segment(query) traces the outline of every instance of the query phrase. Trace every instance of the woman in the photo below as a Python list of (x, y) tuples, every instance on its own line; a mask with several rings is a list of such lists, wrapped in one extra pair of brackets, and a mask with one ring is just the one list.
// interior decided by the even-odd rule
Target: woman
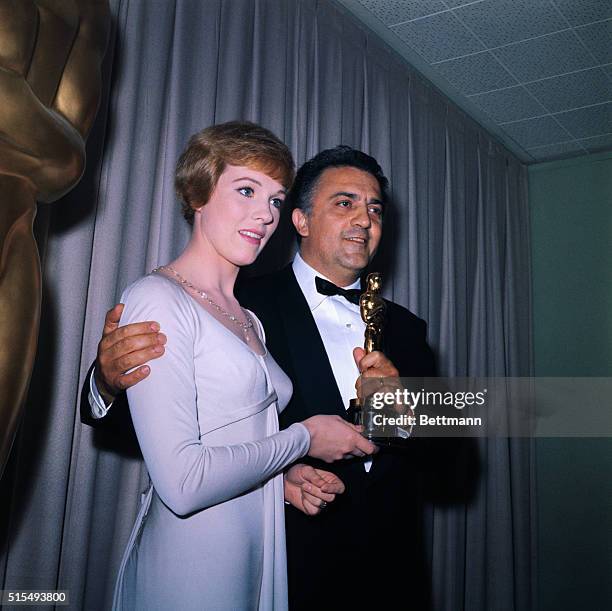
[[(131, 415), (152, 482), (126, 550), (115, 590), (115, 609), (282, 609), (287, 607), (282, 470), (306, 454), (329, 461), (374, 450), (348, 424), (336, 416), (316, 416), (279, 432), (278, 415), (291, 397), (291, 383), (265, 349), (263, 330), (255, 315), (241, 308), (232, 293), (239, 267), (252, 263), (277, 227), (285, 194), (293, 179), (294, 166), (289, 150), (273, 134), (255, 124), (231, 122), (206, 129), (192, 137), (177, 166), (176, 183), (186, 220), (193, 225), (190, 241), (178, 259), (132, 284), (121, 299), (125, 304), (121, 324), (148, 319), (157, 320), (168, 337), (165, 354), (152, 365), (149, 378), (128, 390)], [(322, 479), (316, 472), (307, 482), (297, 474), (286, 481), (285, 496), (305, 512), (313, 513), (322, 501), (330, 502), (343, 486), (333, 475)]]

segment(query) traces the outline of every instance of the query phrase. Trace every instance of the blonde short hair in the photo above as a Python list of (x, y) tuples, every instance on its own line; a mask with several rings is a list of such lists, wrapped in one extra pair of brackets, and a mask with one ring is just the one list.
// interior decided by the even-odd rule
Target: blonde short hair
[(249, 122), (231, 121), (206, 128), (191, 137), (177, 164), (175, 176), (175, 186), (177, 194), (181, 201), (183, 215), (189, 224), (193, 224), (194, 210), (206, 204), (214, 190), (220, 177), (227, 165), (247, 166), (253, 169), (264, 173), (281, 183), (287, 190), (291, 187), (295, 174), (295, 165), (289, 148), (270, 131), (256, 124)]

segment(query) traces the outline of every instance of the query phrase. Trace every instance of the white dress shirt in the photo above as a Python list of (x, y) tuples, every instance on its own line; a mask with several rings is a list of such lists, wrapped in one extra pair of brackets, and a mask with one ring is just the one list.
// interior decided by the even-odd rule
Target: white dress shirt
[[(355, 385), (359, 372), (353, 356), (353, 348), (363, 346), (364, 342), (365, 324), (361, 318), (359, 306), (350, 302), (340, 295), (328, 296), (320, 294), (316, 289), (315, 280), (316, 276), (330, 280), (306, 263), (298, 252), (293, 262), (292, 267), (298, 283), (305, 297), (324, 345), (345, 409), (349, 408), (349, 401), (357, 396)], [(358, 279), (355, 283), (341, 288), (348, 289), (360, 289), (360, 283)], [(368, 459), (364, 464), (367, 472), (371, 469), (372, 460)]]

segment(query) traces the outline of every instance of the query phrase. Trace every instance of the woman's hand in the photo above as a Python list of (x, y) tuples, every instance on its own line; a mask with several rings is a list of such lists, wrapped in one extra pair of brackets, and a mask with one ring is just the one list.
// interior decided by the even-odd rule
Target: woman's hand
[(370, 442), (360, 434), (361, 427), (350, 424), (339, 416), (325, 415), (318, 415), (307, 419), (301, 423), (308, 429), (311, 439), (308, 455), (330, 463), (343, 458), (362, 457), (373, 454), (378, 450), (377, 446)]
[(344, 492), (345, 487), (342, 481), (334, 474), (326, 471), (315, 469), (309, 465), (298, 464), (291, 467), (284, 476), (284, 492), (285, 500), (307, 515), (314, 516), (321, 512), (327, 505), (335, 500), (336, 495)]

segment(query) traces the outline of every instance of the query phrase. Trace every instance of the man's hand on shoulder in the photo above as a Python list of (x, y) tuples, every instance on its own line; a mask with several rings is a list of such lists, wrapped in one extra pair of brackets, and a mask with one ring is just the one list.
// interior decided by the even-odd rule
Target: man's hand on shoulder
[(116, 396), (122, 391), (136, 384), (149, 375), (150, 369), (146, 363), (163, 355), (167, 338), (160, 330), (159, 324), (153, 320), (119, 327), (119, 321), (124, 308), (123, 304), (117, 304), (107, 312), (102, 337), (98, 345), (97, 359), (95, 363), (94, 376), (97, 389), (107, 405), (113, 402)]

